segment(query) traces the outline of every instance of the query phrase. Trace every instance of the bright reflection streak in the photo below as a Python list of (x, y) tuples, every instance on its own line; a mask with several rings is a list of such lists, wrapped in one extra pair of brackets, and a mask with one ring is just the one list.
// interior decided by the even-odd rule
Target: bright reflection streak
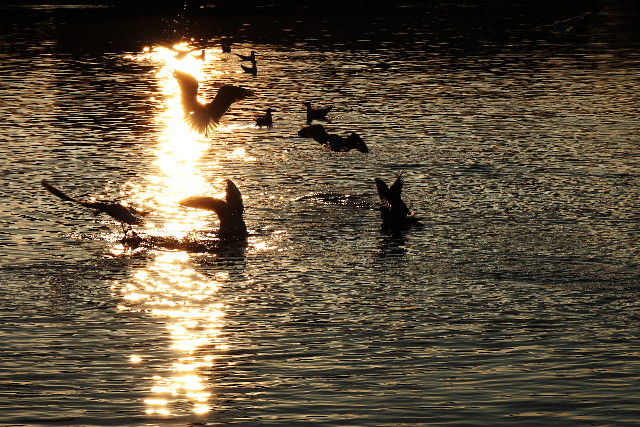
[[(215, 299), (221, 283), (218, 279), (227, 277), (223, 274), (214, 278), (207, 278), (188, 266), (189, 256), (182, 252), (163, 252), (158, 255), (152, 264), (134, 274), (130, 283), (114, 284), (114, 289), (118, 291), (130, 305), (121, 306), (120, 310), (149, 312), (166, 322), (172, 343), (170, 347), (176, 357), (165, 374), (153, 376), (153, 384), (150, 388), (151, 396), (145, 400), (148, 414), (171, 415), (173, 406), (177, 406), (185, 399), (191, 403), (191, 411), (196, 414), (203, 414), (210, 410), (209, 400), (212, 394), (207, 391), (208, 386), (200, 373), (203, 369), (213, 367), (216, 356), (210, 352), (228, 347), (220, 336), (224, 321), (224, 305)], [(134, 355), (129, 357), (132, 363), (143, 363), (142, 358)]]
[[(228, 274), (224, 272), (213, 278), (202, 275), (191, 267), (191, 257), (187, 252), (168, 251), (155, 254), (155, 259), (134, 273), (128, 283), (115, 283), (113, 289), (123, 298), (118, 310), (149, 313), (165, 323), (171, 342), (170, 349), (173, 356), (165, 371), (153, 376), (148, 397), (144, 400), (147, 415), (177, 416), (186, 400), (195, 416), (211, 411), (209, 387), (201, 371), (213, 366), (216, 359), (215, 350), (229, 348), (220, 336), (224, 321), (224, 305), (217, 298), (217, 292)], [(200, 194), (212, 194), (212, 188), (223, 188), (224, 176), (210, 184), (198, 167), (198, 162), (211, 145), (211, 139), (191, 131), (184, 122), (178, 84), (172, 73), (176, 69), (190, 73), (200, 80), (203, 76), (203, 60), (194, 58), (199, 51), (187, 54), (179, 60), (175, 50), (188, 51), (188, 45), (176, 45), (173, 50), (163, 47), (149, 48), (139, 55), (131, 56), (131, 60), (147, 60), (161, 65), (156, 74), (163, 96), (150, 99), (151, 104), (162, 100), (161, 112), (154, 118), (159, 132), (154, 164), (157, 168), (157, 173), (146, 178), (144, 186), (131, 184), (130, 190), (134, 198), (154, 210), (164, 222), (163, 226), (169, 236), (180, 238), (192, 230), (200, 230), (211, 225), (211, 213), (181, 208), (177, 202), (184, 197)], [(129, 355), (130, 363), (143, 366), (155, 358)], [(243, 159), (248, 158), (243, 150), (236, 150), (235, 155)], [(215, 57), (205, 54), (205, 61), (215, 61)], [(232, 127), (223, 131), (233, 132)], [(207, 69), (207, 74), (216, 73)]]

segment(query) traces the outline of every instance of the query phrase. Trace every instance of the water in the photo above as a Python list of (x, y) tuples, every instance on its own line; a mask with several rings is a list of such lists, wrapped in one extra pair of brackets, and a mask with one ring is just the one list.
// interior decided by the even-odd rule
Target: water
[[(0, 331), (0, 422), (9, 425), (308, 425), (491, 425), (521, 423), (540, 425), (636, 425), (640, 419), (638, 343), (639, 333), (639, 64), (636, 7), (630, 2), (614, 2), (569, 34), (557, 36), (530, 29), (571, 15), (569, 10), (453, 4), (396, 8), (384, 15), (277, 9), (253, 15), (179, 16), (180, 20), (104, 17), (107, 9), (2, 8), (0, 112), (2, 169)], [(122, 229), (112, 221), (46, 193), (38, 183), (45, 178), (76, 197), (121, 200), (153, 210), (142, 236), (210, 241), (218, 223), (208, 213), (178, 207), (177, 200), (195, 194), (216, 195), (224, 191), (224, 179), (232, 179), (244, 194), (249, 242), (207, 254), (121, 246)], [(214, 84), (227, 83), (254, 89), (257, 96), (234, 105), (209, 137), (189, 133), (182, 120), (172, 66), (187, 68), (201, 79), (201, 97), (212, 99)], [(329, 153), (312, 141), (295, 136), (304, 123), (303, 101), (335, 106), (327, 127), (333, 134), (361, 133), (372, 153)], [(381, 231), (374, 177), (390, 182), (404, 170), (406, 202), (423, 220), (423, 226), (396, 235)], [(206, 41), (206, 61), (189, 58), (179, 62), (157, 44), (193, 38), (190, 47)], [(258, 76), (242, 74), (236, 56), (220, 52), (218, 41), (230, 35), (235, 52), (258, 52)], [(252, 121), (268, 107), (276, 108), (274, 128), (258, 129)]]

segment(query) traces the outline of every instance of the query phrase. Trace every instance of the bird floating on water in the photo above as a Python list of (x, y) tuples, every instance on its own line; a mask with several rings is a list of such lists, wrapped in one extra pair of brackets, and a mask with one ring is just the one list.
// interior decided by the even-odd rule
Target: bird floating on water
[(326, 116), (331, 110), (333, 107), (333, 105), (321, 108), (313, 108), (310, 102), (306, 102), (303, 104), (306, 108), (306, 112), (307, 122), (309, 124), (314, 120), (322, 120), (326, 121), (328, 120)]
[(303, 128), (298, 133), (299, 136), (305, 138), (311, 138), (325, 147), (327, 150), (335, 152), (347, 152), (353, 149), (355, 149), (363, 153), (368, 153), (369, 150), (366, 144), (358, 134), (352, 133), (345, 138), (335, 134), (329, 134), (321, 124), (314, 124)]
[(404, 184), (404, 179), (403, 174), (400, 174), (392, 186), (388, 187), (386, 183), (381, 178), (375, 178), (377, 189), (381, 202), (380, 209), (383, 227), (397, 229), (401, 229), (418, 222), (418, 218), (409, 209), (401, 198), (401, 195)]
[[(118, 221), (121, 225), (126, 238), (128, 231), (136, 235), (132, 228), (132, 225), (142, 225), (145, 221), (142, 217), (150, 213), (146, 211), (141, 211), (130, 206), (126, 206), (117, 202), (90, 202), (84, 201), (71, 197), (52, 185), (45, 179), (40, 182), (45, 189), (62, 200), (73, 202), (82, 206), (93, 210), (94, 215), (104, 213)], [(126, 223), (129, 227), (124, 227)]]
[(220, 42), (221, 49), (222, 53), (231, 53), (231, 43), (229, 42)]
[(203, 196), (194, 196), (183, 199), (178, 203), (182, 206), (214, 211), (218, 217), (220, 224), (218, 234), (221, 239), (239, 239), (246, 238), (247, 234), (247, 229), (243, 217), (244, 206), (241, 193), (235, 184), (230, 180), (226, 180), (226, 195), (224, 200), (216, 198)]
[(216, 126), (233, 103), (241, 100), (249, 96), (253, 95), (253, 91), (235, 86), (229, 85), (225, 85), (219, 88), (215, 98), (209, 103), (200, 103), (197, 98), (198, 86), (198, 81), (191, 75), (183, 71), (175, 70), (174, 75), (179, 83), (181, 94), (181, 99), (185, 120), (190, 128), (206, 135), (210, 129)]
[(241, 65), (242, 70), (246, 73), (251, 74), (254, 76), (258, 75), (257, 74), (257, 64), (256, 62), (252, 62), (252, 65), (249, 67), (242, 64)]
[(273, 124), (272, 112), (273, 112), (277, 111), (271, 108), (268, 108), (265, 113), (264, 115), (257, 116), (256, 119), (256, 124), (259, 128), (264, 126), (270, 128), (274, 125)]
[(251, 51), (250, 55), (244, 55), (236, 53), (234, 54), (236, 55), (243, 61), (249, 61), (253, 63), (255, 63), (256, 62), (255, 51)]

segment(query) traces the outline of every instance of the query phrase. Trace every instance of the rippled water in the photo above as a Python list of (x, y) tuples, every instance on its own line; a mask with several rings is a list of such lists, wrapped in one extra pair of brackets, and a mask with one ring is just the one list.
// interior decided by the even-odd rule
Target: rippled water
[[(459, 425), (533, 424), (538, 425), (635, 425), (640, 419), (638, 343), (640, 320), (639, 288), (640, 60), (634, 4), (616, 1), (568, 34), (554, 35), (531, 28), (570, 16), (568, 10), (495, 9), (444, 3), (437, 7), (394, 8), (388, 15), (273, 12), (182, 21), (100, 18), (109, 10), (38, 7), (2, 9), (0, 115), (2, 167), (0, 329), (0, 422), (10, 425), (184, 425), (188, 424)], [(217, 226), (213, 215), (177, 206), (178, 199), (195, 194), (218, 195), (231, 178), (244, 194), (249, 242), (208, 253), (123, 247), (118, 224), (44, 192), (39, 182), (44, 178), (77, 197), (121, 200), (153, 210), (141, 236), (210, 241)], [(192, 71), (201, 81), (201, 97), (212, 99), (215, 84), (234, 84), (255, 90), (256, 97), (236, 103), (209, 137), (191, 133), (182, 120), (173, 67)], [(335, 106), (327, 127), (333, 134), (361, 133), (372, 153), (331, 153), (295, 134), (305, 124), (303, 101)], [(381, 231), (374, 177), (390, 182), (402, 171), (406, 176), (405, 201), (423, 220), (423, 226), (396, 235)], [(219, 41), (229, 35), (237, 52), (258, 52), (258, 76), (241, 73), (237, 56), (220, 52)], [(186, 46), (206, 46), (206, 60), (176, 60), (161, 44), (182, 40)], [(276, 108), (274, 128), (259, 128), (252, 121), (268, 107)]]

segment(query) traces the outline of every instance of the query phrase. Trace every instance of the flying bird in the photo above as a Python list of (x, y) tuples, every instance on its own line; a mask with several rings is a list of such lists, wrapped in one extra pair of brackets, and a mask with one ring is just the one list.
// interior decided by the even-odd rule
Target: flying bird
[(404, 176), (400, 174), (392, 186), (388, 187), (386, 183), (381, 178), (375, 178), (377, 189), (381, 202), (380, 210), (383, 226), (396, 229), (406, 227), (419, 221), (409, 209), (401, 198), (401, 195), (404, 184)]
[(256, 125), (259, 127), (267, 126), (265, 127), (271, 128), (273, 125), (272, 111), (273, 112), (277, 111), (271, 108), (268, 108), (265, 114), (256, 117)]
[[(84, 201), (71, 197), (52, 185), (45, 179), (40, 182), (45, 189), (62, 200), (73, 202), (82, 206), (93, 210), (94, 215), (104, 213), (117, 220), (121, 224), (125, 237), (129, 231), (136, 235), (131, 226), (134, 225), (142, 225), (146, 221), (141, 217), (148, 215), (149, 212), (138, 210), (130, 206), (126, 206), (117, 202), (90, 202)], [(129, 227), (124, 227), (126, 223)]]
[(322, 120), (327, 121), (326, 115), (330, 112), (333, 107), (333, 105), (321, 108), (313, 108), (310, 102), (305, 102), (306, 110), (307, 122), (309, 124), (314, 120)]
[(182, 206), (213, 211), (218, 217), (220, 224), (218, 234), (221, 239), (234, 239), (245, 238), (248, 233), (243, 217), (244, 206), (241, 193), (236, 186), (231, 180), (226, 180), (226, 195), (224, 200), (216, 198), (203, 196), (194, 196), (183, 199), (178, 203)]
[(192, 130), (207, 135), (208, 131), (217, 125), (222, 117), (227, 111), (233, 103), (241, 100), (249, 96), (253, 95), (253, 91), (235, 86), (227, 85), (220, 87), (213, 101), (204, 104), (198, 101), (197, 97), (198, 89), (198, 81), (191, 75), (183, 71), (175, 70), (174, 75), (177, 80), (180, 87), (181, 95), (181, 99), (185, 120)]
[(369, 149), (363, 139), (357, 133), (352, 133), (346, 137), (343, 137), (336, 134), (329, 134), (321, 124), (314, 124), (303, 128), (298, 132), (298, 136), (306, 138), (311, 138), (322, 145), (325, 148), (330, 151), (337, 152), (347, 152), (353, 149), (355, 149), (363, 153), (368, 153)]
[(589, 11), (583, 13), (560, 21), (556, 21), (550, 24), (542, 25), (535, 28), (534, 30), (541, 30), (545, 29), (554, 34), (558, 35), (567, 33), (571, 31), (580, 21), (589, 16), (598, 13), (607, 7), (605, 5), (597, 10)]

